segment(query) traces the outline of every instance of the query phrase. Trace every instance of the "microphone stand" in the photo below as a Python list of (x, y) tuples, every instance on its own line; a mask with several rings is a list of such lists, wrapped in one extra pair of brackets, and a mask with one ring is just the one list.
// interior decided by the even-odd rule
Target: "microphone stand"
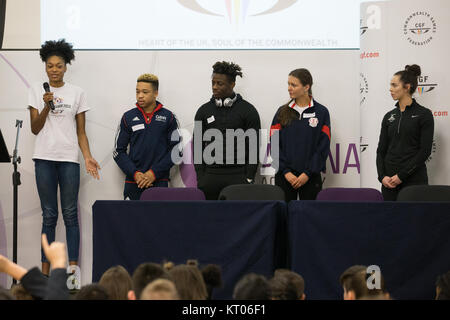
[[(16, 140), (15, 148), (14, 148), (12, 160), (14, 168), (14, 171), (12, 176), (13, 180), (13, 262), (17, 264), (17, 248), (18, 214), (18, 187), (21, 183), (20, 178), (20, 172), (17, 171), (17, 164), (21, 162), (21, 158), (18, 155), (18, 145), (20, 129), (22, 126), (23, 120), (16, 120), (16, 125), (17, 129)], [(16, 284), (18, 282), (13, 278), (13, 284)]]

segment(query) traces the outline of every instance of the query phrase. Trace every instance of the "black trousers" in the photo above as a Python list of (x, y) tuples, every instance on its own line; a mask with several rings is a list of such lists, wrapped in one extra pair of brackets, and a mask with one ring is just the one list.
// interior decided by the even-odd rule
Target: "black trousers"
[(230, 185), (239, 184), (248, 184), (246, 176), (246, 172), (245, 168), (206, 168), (205, 171), (197, 176), (197, 187), (205, 193), (206, 200), (218, 200), (219, 195), (222, 189)]
[(428, 185), (428, 178), (426, 165), (415, 172), (399, 185), (396, 188), (392, 189), (387, 188), (382, 185), (381, 191), (385, 201), (396, 201), (398, 194), (400, 190), (408, 186), (415, 185)]
[(318, 194), (322, 189), (322, 179), (320, 173), (316, 174), (312, 174), (307, 183), (298, 189), (294, 189), (291, 185), (285, 178), (283, 174), (277, 173), (275, 176), (275, 184), (280, 187), (284, 190), (287, 202), (293, 200), (297, 200), (297, 194), (300, 200), (315, 200)]

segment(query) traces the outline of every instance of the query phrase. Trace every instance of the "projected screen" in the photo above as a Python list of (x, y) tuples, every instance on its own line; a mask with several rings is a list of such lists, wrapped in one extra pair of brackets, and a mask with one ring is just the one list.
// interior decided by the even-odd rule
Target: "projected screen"
[(359, 48), (359, 7), (362, 0), (41, 0), (41, 41), (63, 38), (73, 43), (75, 48), (80, 49), (301, 49)]

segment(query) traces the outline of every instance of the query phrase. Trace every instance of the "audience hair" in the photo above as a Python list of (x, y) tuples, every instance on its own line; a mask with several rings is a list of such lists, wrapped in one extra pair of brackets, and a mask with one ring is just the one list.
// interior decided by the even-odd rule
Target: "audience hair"
[(177, 265), (170, 270), (169, 273), (171, 279), (174, 283), (176, 287), (179, 296), (181, 300), (206, 300), (207, 296), (207, 291), (205, 283), (202, 274), (198, 268), (191, 265)]
[(233, 297), (234, 300), (270, 300), (271, 297), (269, 284), (267, 279), (263, 275), (259, 275), (254, 273), (249, 273), (241, 278), (237, 283), (234, 288)]
[(10, 292), (15, 298), (17, 300), (35, 300), (33, 296), (24, 288), (22, 284), (18, 283), (19, 284), (15, 284), (11, 287)]
[(108, 294), (110, 300), (128, 300), (127, 296), (129, 291), (133, 289), (132, 281), (131, 277), (126, 269), (122, 266), (118, 265), (110, 268), (104, 272), (99, 281), (99, 284), (105, 288)]
[(75, 300), (108, 300), (109, 298), (108, 294), (105, 288), (97, 283), (93, 283), (88, 285), (83, 286), (80, 290), (75, 296)]
[(133, 274), (132, 279), (133, 289), (136, 299), (140, 299), (141, 294), (143, 290), (148, 284), (157, 279), (162, 278), (166, 279), (170, 279), (170, 278), (166, 270), (160, 265), (156, 263), (141, 263), (136, 269)]
[(156, 279), (147, 285), (142, 292), (141, 296), (141, 300), (179, 300), (178, 293), (174, 283), (170, 280), (166, 279)]

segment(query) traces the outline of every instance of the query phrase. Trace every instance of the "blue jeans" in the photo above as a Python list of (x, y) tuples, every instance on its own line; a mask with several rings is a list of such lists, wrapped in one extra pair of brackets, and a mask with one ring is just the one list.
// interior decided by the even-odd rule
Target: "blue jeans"
[[(42, 234), (46, 234), (49, 244), (55, 240), (55, 229), (57, 224), (58, 214), (57, 194), (58, 184), (60, 189), (60, 198), (63, 218), (66, 229), (66, 236), (68, 251), (69, 261), (78, 261), (79, 251), (80, 234), (78, 220), (78, 208), (77, 206), (80, 181), (80, 165), (76, 163), (35, 159), (35, 174), (37, 187), (43, 213), (43, 217)], [(48, 262), (42, 249), (41, 248), (42, 262)]]

